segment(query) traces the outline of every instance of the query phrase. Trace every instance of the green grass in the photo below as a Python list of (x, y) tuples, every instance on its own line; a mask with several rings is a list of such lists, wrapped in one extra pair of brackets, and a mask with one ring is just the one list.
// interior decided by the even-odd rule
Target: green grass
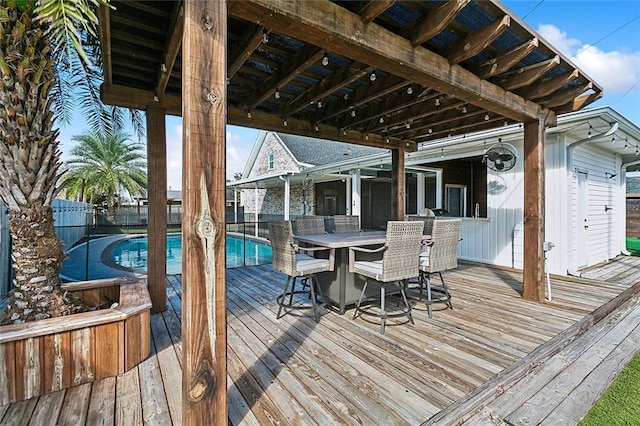
[(633, 256), (640, 257), (640, 238), (638, 237), (627, 237), (626, 240), (626, 245), (627, 249), (631, 254)]
[(624, 425), (636, 425), (640, 424), (640, 353), (639, 351), (614, 381), (579, 424), (581, 426)]

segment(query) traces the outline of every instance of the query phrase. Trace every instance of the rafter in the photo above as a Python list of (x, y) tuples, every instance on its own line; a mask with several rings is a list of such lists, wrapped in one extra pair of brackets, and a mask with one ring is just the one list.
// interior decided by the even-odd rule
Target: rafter
[(315, 102), (362, 78), (373, 71), (373, 67), (356, 62), (352, 62), (338, 70), (336, 73), (324, 79), (314, 86), (312, 90), (307, 91), (299, 96), (293, 101), (284, 106), (281, 110), (281, 116), (287, 116), (293, 114), (305, 108), (310, 104)]
[(579, 74), (578, 70), (574, 70), (571, 72), (562, 74), (541, 82), (533, 86), (528, 87), (519, 92), (523, 96), (529, 99), (538, 99), (550, 95), (572, 81), (578, 78)]
[(382, 98), (390, 93), (401, 89), (409, 84), (407, 81), (394, 76), (389, 75), (379, 79), (374, 83), (369, 86), (363, 86), (357, 89), (355, 93), (347, 100), (343, 102), (337, 102), (332, 104), (324, 111), (322, 115), (309, 120), (313, 122), (323, 122), (337, 116), (358, 108), (378, 98)]
[(569, 102), (574, 101), (577, 97), (581, 95), (588, 90), (593, 88), (593, 82), (588, 82), (586, 83), (575, 87), (552, 95), (547, 98), (541, 99), (539, 102), (551, 108), (561, 106)]
[(104, 78), (104, 83), (109, 85), (112, 84), (112, 70), (111, 41), (110, 18), (110, 7), (104, 4), (101, 4), (98, 11), (99, 25), (99, 31), (101, 43), (100, 44)]
[(450, 64), (457, 64), (476, 55), (489, 45), (505, 30), (510, 26), (510, 15), (504, 15), (503, 17), (483, 27), (473, 31), (468, 34), (461, 40), (455, 42), (446, 54)]
[(433, 37), (442, 31), (450, 22), (454, 20), (459, 11), (469, 3), (469, 0), (453, 0), (443, 2), (442, 4), (430, 11), (428, 15), (419, 22), (415, 24), (412, 34), (411, 42), (413, 46), (419, 45)]
[(159, 72), (155, 89), (156, 96), (163, 94), (166, 88), (179, 51), (182, 44), (182, 38), (184, 30), (184, 6), (177, 2), (174, 14), (173, 27), (169, 33), (169, 37), (163, 50), (161, 67)]
[(418, 143), (450, 136), (462, 135), (476, 132), (488, 129), (496, 129), (496, 123), (504, 121), (504, 117), (497, 116), (485, 121), (479, 122), (476, 120), (462, 120), (457, 124), (449, 124), (445, 125), (441, 128), (432, 128), (432, 133), (427, 133), (415, 138), (416, 142)]
[(537, 38), (534, 38), (497, 57), (483, 64), (478, 68), (477, 73), (481, 78), (489, 78), (506, 72), (514, 66), (524, 58), (540, 44)]
[[(462, 67), (450, 65), (446, 59), (421, 46), (413, 47), (410, 41), (372, 22), (364, 26), (359, 16), (332, 2), (314, 2), (314, 8), (306, 7), (306, 0), (229, 0), (228, 7), (230, 16), (253, 22), (259, 19), (262, 24), (281, 34), (292, 37), (366, 64), (376, 64), (376, 68), (426, 87), (432, 87), (441, 92), (518, 121), (526, 121), (547, 114), (543, 107), (482, 79)], [(322, 16), (331, 17), (331, 19), (317, 19)]]
[(371, 22), (378, 16), (383, 13), (395, 3), (395, 0), (370, 0), (360, 13), (361, 18), (363, 23), (367, 24)]
[(262, 42), (264, 34), (264, 27), (252, 24), (247, 26), (235, 44), (233, 49), (228, 54), (228, 59), (227, 78), (230, 79), (233, 77), (255, 50)]
[(603, 96), (603, 92), (598, 92), (579, 96), (565, 104), (561, 106), (557, 109), (558, 114), (563, 114), (565, 113), (577, 111), (585, 107), (599, 99)]
[(246, 106), (248, 110), (253, 110), (267, 99), (273, 95), (278, 88), (282, 88), (299, 74), (321, 59), (326, 52), (312, 45), (306, 45), (296, 53), (292, 60), (283, 66), (276, 72), (269, 77), (266, 81), (258, 86), (255, 91), (253, 96), (247, 100)]
[(531, 84), (543, 76), (547, 72), (556, 66), (560, 63), (560, 58), (557, 54), (554, 58), (529, 67), (523, 68), (501, 79), (502, 85), (506, 90), (514, 90)]

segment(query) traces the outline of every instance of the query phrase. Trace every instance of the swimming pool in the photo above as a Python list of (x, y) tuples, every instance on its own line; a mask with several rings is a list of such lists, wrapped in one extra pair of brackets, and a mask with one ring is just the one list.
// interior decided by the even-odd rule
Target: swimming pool
[[(226, 259), (228, 268), (271, 263), (271, 248), (268, 244), (258, 241), (231, 236), (226, 236)], [(141, 270), (147, 270), (147, 250), (148, 242), (147, 237), (137, 237), (120, 242), (111, 250), (111, 258), (114, 263), (126, 268)], [(181, 260), (182, 249), (181, 235), (167, 235), (167, 263), (166, 268), (167, 274), (181, 274)]]

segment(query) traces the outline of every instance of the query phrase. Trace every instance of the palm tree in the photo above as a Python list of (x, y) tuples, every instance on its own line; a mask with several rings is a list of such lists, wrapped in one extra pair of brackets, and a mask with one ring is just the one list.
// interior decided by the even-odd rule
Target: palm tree
[[(54, 129), (54, 116), (65, 119), (65, 113), (73, 104), (69, 99), (65, 84), (81, 85), (86, 88), (95, 83), (96, 71), (81, 45), (87, 36), (95, 38), (97, 20), (94, 10), (103, 0), (45, 0), (37, 2), (26, 0), (0, 0), (0, 199), (9, 209), (9, 228), (12, 239), (12, 263), (15, 271), (14, 288), (10, 293), (9, 304), (0, 318), (0, 324), (35, 320), (82, 311), (85, 307), (70, 295), (62, 291), (59, 273), (64, 254), (54, 230), (51, 203), (60, 190), (61, 166), (58, 144), (58, 131)], [(95, 112), (94, 119), (111, 116)], [(88, 55), (98, 53), (92, 49)]]
[(105, 135), (93, 133), (85, 133), (81, 135), (74, 135), (71, 139), (80, 143), (71, 149), (71, 157), (66, 163), (68, 170), (62, 182), (62, 186), (66, 188), (68, 197), (76, 197), (95, 204), (100, 201), (106, 201), (108, 212), (112, 212), (120, 196), (126, 193), (130, 198), (137, 195), (146, 193), (147, 182), (146, 165), (143, 145), (138, 143), (128, 143), (128, 136), (121, 133), (116, 133)]

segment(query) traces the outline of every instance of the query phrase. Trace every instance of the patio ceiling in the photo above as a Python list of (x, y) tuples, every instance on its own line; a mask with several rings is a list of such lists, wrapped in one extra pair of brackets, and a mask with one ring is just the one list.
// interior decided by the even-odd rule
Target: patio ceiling
[[(466, 134), (514, 123), (544, 119), (554, 126), (556, 114), (578, 110), (602, 96), (602, 88), (499, 3), (491, 1), (432, 1), (228, 0), (227, 62), (227, 119), (229, 124), (381, 147), (415, 150), (418, 143), (453, 135)], [(100, 18), (104, 73), (102, 97), (106, 103), (140, 109), (157, 104), (173, 115), (181, 115), (182, 71), (181, 45), (184, 26), (183, 3), (178, 1), (114, 1), (112, 9), (101, 8)]]

